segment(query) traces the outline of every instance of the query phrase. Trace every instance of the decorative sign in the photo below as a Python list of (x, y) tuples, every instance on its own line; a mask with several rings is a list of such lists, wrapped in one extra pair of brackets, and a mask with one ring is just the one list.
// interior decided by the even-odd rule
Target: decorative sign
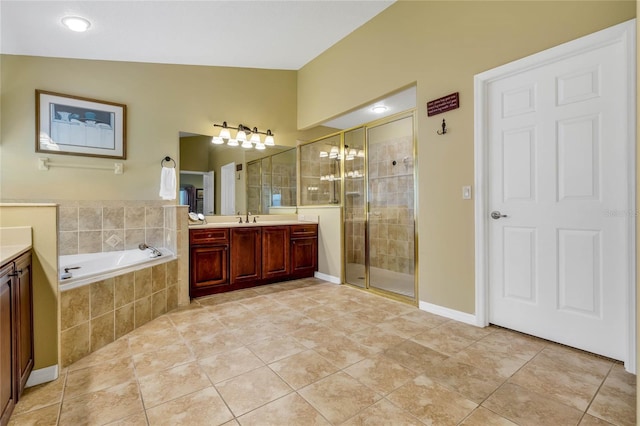
[(455, 109), (459, 108), (459, 91), (451, 94), (428, 102), (427, 105), (427, 110), (428, 116), (431, 116), (446, 112)]

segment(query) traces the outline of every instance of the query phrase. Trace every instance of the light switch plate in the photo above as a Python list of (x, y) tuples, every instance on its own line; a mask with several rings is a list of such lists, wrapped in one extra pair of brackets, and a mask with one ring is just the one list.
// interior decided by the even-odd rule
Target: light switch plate
[(462, 198), (465, 200), (470, 200), (472, 197), (472, 193), (471, 186), (463, 186), (462, 189)]

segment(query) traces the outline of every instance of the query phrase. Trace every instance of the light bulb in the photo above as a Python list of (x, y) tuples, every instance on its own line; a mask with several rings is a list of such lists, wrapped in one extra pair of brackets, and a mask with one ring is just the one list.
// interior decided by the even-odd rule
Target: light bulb
[(261, 142), (257, 142), (255, 148), (258, 150), (264, 150), (266, 148), (264, 143)]
[(245, 139), (242, 143), (241, 147), (246, 149), (254, 147), (253, 146), (251, 142), (251, 141)]
[(84, 18), (76, 16), (69, 16), (62, 18), (61, 22), (69, 29), (76, 32), (84, 32), (88, 30), (91, 25), (90, 21)]
[(212, 139), (212, 143), (218, 145), (223, 144), (224, 142), (222, 138), (218, 136), (214, 136)]
[(320, 155), (319, 153), (320, 158), (324, 158), (329, 156), (329, 153), (325, 151), (320, 151)]
[(230, 140), (231, 138), (230, 132), (228, 128), (223, 128), (220, 130), (219, 137), (219, 138), (224, 139)]
[(254, 143), (256, 144), (261, 143), (260, 136), (258, 133), (252, 133), (250, 140), (250, 142)]
[(239, 144), (237, 140), (235, 139), (233, 139), (229, 138), (228, 141), (228, 146), (238, 146)]
[(243, 130), (239, 130), (236, 135), (236, 139), (241, 142), (243, 142), (247, 140), (246, 134)]
[(274, 136), (271, 134), (270, 130), (267, 131), (267, 135), (265, 138), (264, 144), (267, 146), (275, 146)]

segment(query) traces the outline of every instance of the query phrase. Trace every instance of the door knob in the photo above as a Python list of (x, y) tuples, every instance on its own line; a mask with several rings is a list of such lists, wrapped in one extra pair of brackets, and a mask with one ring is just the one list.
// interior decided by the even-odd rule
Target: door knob
[(503, 215), (498, 211), (494, 211), (490, 213), (492, 219), (499, 220), (497, 219), (508, 217), (507, 215)]

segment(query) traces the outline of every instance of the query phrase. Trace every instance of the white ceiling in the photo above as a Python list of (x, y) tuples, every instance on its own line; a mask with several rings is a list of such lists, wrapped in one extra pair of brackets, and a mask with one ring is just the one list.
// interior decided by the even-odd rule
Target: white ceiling
[[(132, 0), (126, 1), (56, 1), (0, 0), (0, 53), (7, 54), (104, 60), (297, 70), (391, 5), (396, 0), (314, 0), (280, 1), (268, 0), (246, 1), (241, 0), (223, 1), (211, 0), (189, 1), (185, 0), (163, 1)], [(91, 29), (84, 33), (74, 33), (62, 26), (60, 19), (69, 15), (79, 15), (92, 21)]]

